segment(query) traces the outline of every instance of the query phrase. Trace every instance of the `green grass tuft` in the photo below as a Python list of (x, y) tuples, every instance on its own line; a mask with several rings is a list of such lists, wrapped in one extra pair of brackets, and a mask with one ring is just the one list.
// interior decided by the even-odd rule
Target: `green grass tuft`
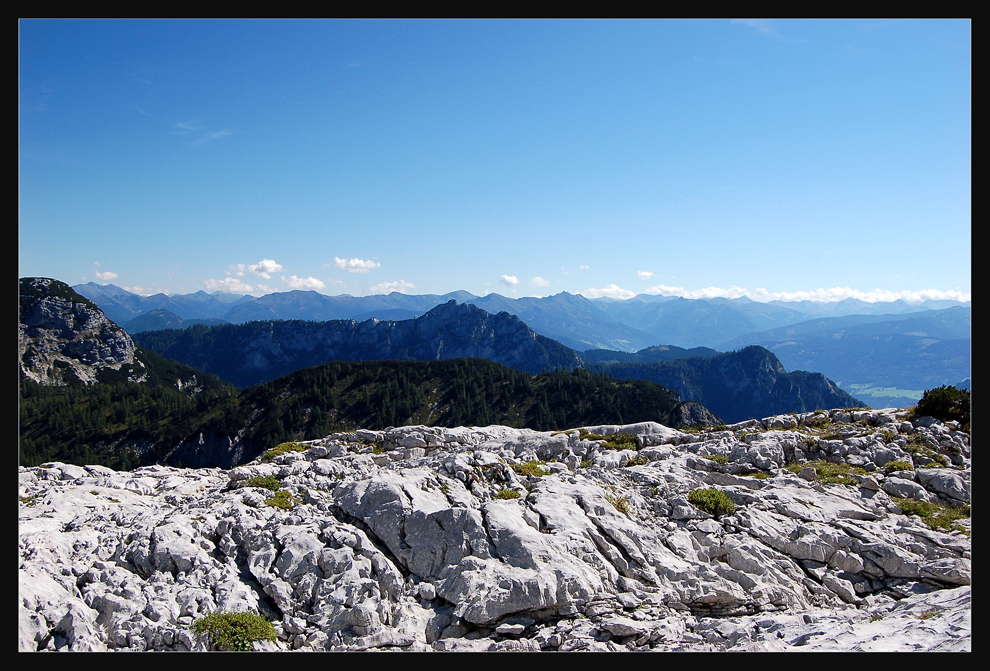
[(289, 491), (281, 490), (274, 493), (273, 496), (264, 501), (267, 505), (285, 510), (292, 510), (295, 505), (299, 503)]
[(265, 453), (262, 458), (265, 461), (269, 461), (278, 456), (292, 451), (301, 452), (306, 451), (307, 446), (296, 442), (283, 442)]
[(806, 467), (812, 467), (817, 471), (816, 481), (825, 484), (839, 484), (857, 486), (860, 482), (852, 475), (868, 475), (867, 471), (861, 467), (851, 465), (844, 463), (835, 463), (823, 461), (816, 461), (799, 464), (789, 464), (784, 468), (796, 474)]
[(542, 467), (546, 462), (532, 460), (522, 464), (514, 464), (510, 467), (519, 475), (524, 475), (526, 476), (541, 477), (546, 475), (550, 472), (542, 468)]
[(625, 449), (638, 450), (640, 449), (638, 440), (636, 436), (625, 433), (618, 433), (607, 436), (600, 434), (595, 434), (584, 430), (580, 430), (580, 437), (585, 440), (596, 441), (604, 441), (604, 448), (612, 450), (620, 450)]
[(931, 529), (953, 530), (957, 528), (961, 530), (963, 529), (955, 524), (958, 520), (970, 517), (970, 506), (966, 505), (958, 508), (936, 503), (931, 503), (908, 498), (892, 497), (892, 501), (906, 514), (919, 516)]
[(245, 486), (257, 487), (267, 489), (273, 492), (278, 492), (281, 488), (281, 484), (277, 477), (273, 475), (267, 476), (255, 476), (245, 480)]

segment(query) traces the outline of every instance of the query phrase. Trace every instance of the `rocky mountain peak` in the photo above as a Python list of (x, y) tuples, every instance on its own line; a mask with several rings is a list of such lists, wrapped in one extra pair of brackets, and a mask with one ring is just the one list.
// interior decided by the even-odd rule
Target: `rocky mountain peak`
[[(135, 359), (135, 345), (127, 333), (108, 319), (96, 305), (76, 292), (63, 282), (47, 278), (22, 278), (20, 282), (19, 305), (19, 337), (18, 350), (21, 373), (28, 378), (45, 385), (58, 385), (78, 383), (93, 384), (104, 369), (120, 370), (122, 366), (141, 365)], [(142, 375), (133, 378), (138, 382)]]

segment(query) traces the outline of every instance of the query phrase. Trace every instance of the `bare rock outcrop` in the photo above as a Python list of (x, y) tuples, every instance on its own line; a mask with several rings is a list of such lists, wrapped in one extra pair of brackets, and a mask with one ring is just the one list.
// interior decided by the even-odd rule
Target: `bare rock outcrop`
[[(888, 410), (854, 420), (840, 411), (762, 420), (720, 430), (686, 433), (651, 423), (550, 433), (503, 427), (411, 427), (337, 434), (291, 447), (232, 470), (147, 467), (130, 472), (56, 464), (19, 469), (19, 648), (23, 650), (207, 650), (214, 644), (192, 632), (192, 622), (213, 611), (255, 611), (275, 624), (277, 642), (256, 643), (256, 649), (283, 650), (970, 650), (970, 597), (972, 565), (968, 517), (940, 524), (951, 511), (964, 511), (970, 494), (969, 435), (941, 423), (915, 427), (900, 411)], [(692, 492), (712, 489), (729, 505), (709, 510)], [(891, 479), (911, 482), (925, 495), (888, 492)], [(621, 433), (636, 435), (638, 450), (609, 439)], [(920, 518), (922, 504), (944, 516)]]
[(127, 333), (106, 318), (100, 309), (59, 281), (46, 278), (21, 279), (18, 351), (21, 374), (41, 384), (56, 385), (79, 381), (91, 385), (103, 369), (120, 370), (124, 365), (135, 382), (143, 377), (143, 366), (135, 360), (135, 345)]

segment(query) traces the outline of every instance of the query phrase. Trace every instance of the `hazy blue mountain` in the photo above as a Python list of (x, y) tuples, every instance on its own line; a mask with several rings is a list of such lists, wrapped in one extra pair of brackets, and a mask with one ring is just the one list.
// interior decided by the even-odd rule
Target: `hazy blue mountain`
[[(518, 317), (536, 332), (578, 352), (602, 349), (636, 355), (600, 354), (612, 361), (642, 362), (641, 352), (652, 346), (732, 350), (756, 343), (775, 350), (788, 369), (820, 370), (872, 406), (913, 404), (927, 385), (950, 384), (969, 375), (969, 319), (954, 332), (926, 332), (932, 324), (892, 326), (905, 318), (941, 312), (951, 307), (968, 310), (968, 304), (944, 301), (870, 303), (852, 298), (836, 302), (759, 302), (748, 299), (696, 299), (644, 294), (625, 300), (602, 298), (592, 300), (565, 292), (542, 298), (511, 298), (493, 293), (479, 298), (465, 291), (436, 295), (327, 296), (315, 292), (291, 291), (259, 297), (199, 293), (182, 296), (137, 296), (113, 285), (78, 285), (78, 291), (101, 307), (112, 320), (128, 329), (147, 328), (155, 322), (133, 320), (153, 310), (167, 310), (182, 319), (223, 319), (230, 322), (294, 319), (316, 321), (351, 319), (361, 322), (372, 319), (398, 322), (416, 318), (451, 299), (473, 304), (491, 313), (505, 312)], [(887, 342), (879, 345), (867, 339), (889, 337)], [(928, 333), (927, 337), (914, 337), (914, 331)], [(165, 322), (162, 328), (174, 328), (174, 322)], [(877, 324), (873, 331), (865, 330), (867, 324)], [(846, 338), (837, 333), (852, 328)], [(824, 339), (819, 343), (805, 339)]]
[(659, 343), (651, 335), (616, 320), (599, 305), (583, 296), (562, 292), (555, 295), (542, 298), (531, 297), (512, 299), (494, 293), (469, 301), (488, 311), (505, 311), (516, 315), (537, 332), (577, 350), (602, 349), (633, 351)]
[(804, 412), (822, 409), (863, 406), (862, 402), (840, 389), (824, 375), (798, 370), (789, 373), (773, 353), (761, 347), (751, 346), (738, 351), (718, 354), (713, 356), (637, 363), (620, 363), (601, 366), (593, 365), (591, 370), (602, 371), (619, 379), (637, 379), (651, 381), (677, 392), (682, 401), (697, 401), (727, 423), (791, 412)]
[(111, 284), (103, 285), (90, 282), (72, 287), (76, 292), (94, 302), (108, 318), (124, 328), (127, 323), (144, 314), (158, 310), (167, 310), (183, 320), (198, 319), (202, 320), (219, 319), (234, 306), (241, 302), (254, 300), (253, 297), (219, 292), (211, 294), (201, 291), (184, 295), (168, 295), (159, 293), (151, 296), (141, 296)]
[(581, 353), (582, 359), (587, 363), (601, 364), (646, 362), (654, 361), (682, 359), (694, 357), (710, 357), (720, 353), (714, 349), (701, 347), (687, 349), (674, 346), (662, 346), (658, 345), (645, 348), (634, 353), (602, 349), (588, 350)]
[(184, 329), (194, 325), (202, 325), (209, 326), (227, 323), (223, 320), (217, 319), (184, 319), (169, 310), (157, 309), (142, 314), (121, 326), (126, 331), (131, 334), (147, 331), (166, 329)]
[(959, 306), (940, 310), (929, 310), (897, 315), (856, 315), (817, 319), (763, 332), (747, 334), (721, 344), (722, 348), (729, 349), (751, 344), (761, 345), (773, 351), (786, 367), (820, 371), (844, 389), (875, 407), (904, 407), (916, 403), (924, 390), (947, 384), (953, 384), (971, 375), (971, 308)]
[(237, 305), (224, 315), (225, 320), (232, 323), (242, 323), (259, 320), (299, 319), (313, 321), (325, 321), (337, 319), (386, 319), (388, 315), (400, 314), (408, 318), (422, 315), (437, 306), (450, 300), (465, 301), (474, 298), (471, 293), (460, 291), (442, 295), (409, 295), (395, 292), (385, 295), (358, 297), (347, 295), (329, 296), (313, 291), (297, 291), (270, 294)]
[(625, 301), (614, 301), (601, 304), (607, 314), (615, 321), (626, 324), (648, 334), (651, 344), (665, 344), (683, 347), (715, 347), (720, 343), (741, 334), (797, 322), (807, 318), (799, 312), (747, 299), (694, 299), (641, 295)]
[(971, 303), (948, 300), (929, 300), (911, 303), (901, 300), (882, 302), (869, 302), (852, 298), (848, 298), (843, 300), (830, 302), (806, 301), (771, 301), (767, 303), (798, 311), (810, 317), (838, 317), (856, 314), (873, 315), (881, 315), (902, 314), (943, 309), (950, 307), (968, 307)]

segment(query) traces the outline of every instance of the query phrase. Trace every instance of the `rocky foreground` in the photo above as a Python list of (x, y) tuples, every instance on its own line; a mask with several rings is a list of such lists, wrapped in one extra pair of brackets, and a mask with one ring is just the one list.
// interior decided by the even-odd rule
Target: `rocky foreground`
[[(774, 417), (700, 433), (686, 433), (651, 423), (552, 433), (496, 427), (450, 429), (419, 427), (337, 434), (318, 441), (292, 445), (235, 470), (148, 467), (129, 472), (56, 463), (19, 470), (19, 648), (23, 650), (209, 650), (216, 645), (190, 625), (212, 611), (256, 611), (273, 622), (278, 639), (253, 644), (264, 650), (647, 650), (668, 651), (747, 650), (967, 651), (971, 649), (971, 542), (968, 516), (936, 530), (908, 511), (922, 503), (945, 514), (968, 505), (970, 493), (970, 435), (929, 418), (908, 421), (903, 410), (836, 411)], [(723, 492), (732, 503), (705, 513), (691, 491)], [(636, 443), (621, 443), (619, 433), (636, 436)]]

